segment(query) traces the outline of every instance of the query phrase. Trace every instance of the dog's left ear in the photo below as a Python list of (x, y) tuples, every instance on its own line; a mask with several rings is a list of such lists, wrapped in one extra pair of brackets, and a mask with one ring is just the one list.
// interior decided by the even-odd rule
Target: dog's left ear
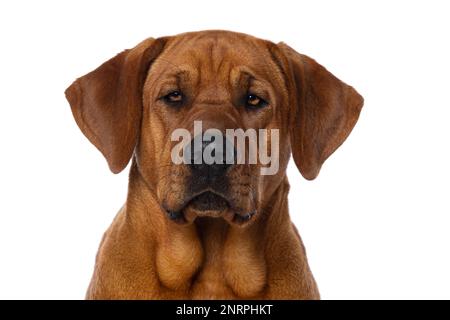
[(291, 126), (291, 146), (294, 160), (299, 170), (306, 179), (311, 180), (317, 176), (323, 163), (345, 140), (356, 123), (363, 105), (363, 99), (354, 88), (341, 81), (314, 60), (304, 55), (298, 53), (284, 43), (280, 43), (279, 46), (287, 59), (291, 75), (294, 94), (292, 98), (294, 106), (292, 106), (293, 114)]
[(109, 60), (93, 71), (78, 79), (65, 90), (66, 97), (70, 104), (75, 119), (82, 132), (101, 152), (105, 157), (112, 172), (117, 173), (124, 169), (132, 156), (138, 138), (142, 112), (142, 86), (151, 63), (164, 48), (164, 38), (158, 39), (148, 38), (132, 49), (126, 50)]

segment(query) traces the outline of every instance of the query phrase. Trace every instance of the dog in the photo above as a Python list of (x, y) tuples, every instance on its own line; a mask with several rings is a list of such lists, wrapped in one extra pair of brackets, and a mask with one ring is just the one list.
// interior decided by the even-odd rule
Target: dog
[[(104, 235), (97, 254), (94, 273), (86, 295), (86, 299), (320, 299), (318, 287), (310, 270), (302, 241), (289, 216), (287, 199), (289, 188), (286, 170), (291, 154), (297, 167), (305, 179), (312, 180), (317, 176), (323, 163), (345, 140), (357, 122), (364, 101), (354, 88), (341, 81), (310, 57), (299, 53), (284, 43), (275, 43), (239, 33), (219, 30), (208, 30), (146, 40), (112, 58), (93, 71), (79, 78), (66, 89), (65, 93), (76, 122), (85, 136), (104, 155), (112, 173), (121, 172), (131, 160), (127, 200)], [(175, 164), (170, 155), (176, 142), (171, 139), (172, 132), (180, 127), (192, 133), (195, 121), (202, 121), (203, 130), (213, 128), (222, 132), (228, 129), (278, 129), (279, 139), (277, 160), (279, 168), (275, 174), (262, 175), (259, 170), (263, 164), (187, 163)]]

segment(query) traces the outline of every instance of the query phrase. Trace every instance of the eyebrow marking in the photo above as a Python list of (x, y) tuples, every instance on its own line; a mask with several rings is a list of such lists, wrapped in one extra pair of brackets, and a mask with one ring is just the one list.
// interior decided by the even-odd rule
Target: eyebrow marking
[(236, 87), (239, 86), (243, 89), (245, 86), (245, 90), (247, 90), (251, 83), (253, 81), (257, 78), (256, 77), (247, 67), (241, 66), (237, 66), (235, 67), (230, 69), (228, 76), (228, 82), (232, 87)]

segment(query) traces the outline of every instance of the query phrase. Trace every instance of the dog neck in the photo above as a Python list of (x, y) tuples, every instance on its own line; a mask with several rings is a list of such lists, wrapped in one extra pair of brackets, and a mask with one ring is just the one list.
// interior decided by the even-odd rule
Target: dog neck
[(127, 218), (137, 234), (145, 241), (151, 243), (152, 259), (155, 263), (156, 274), (163, 287), (170, 291), (189, 292), (195, 297), (196, 288), (202, 287), (200, 291), (205, 292), (205, 286), (209, 286), (211, 299), (217, 296), (228, 296), (223, 290), (232, 290), (234, 296), (245, 298), (253, 297), (262, 292), (267, 284), (268, 272), (269, 267), (265, 253), (267, 245), (273, 245), (272, 237), (284, 227), (287, 231), (292, 228), (287, 208), (287, 195), (289, 186), (285, 178), (271, 196), (271, 205), (261, 209), (259, 215), (250, 225), (243, 227), (229, 225), (225, 220), (218, 218), (198, 218), (195, 222), (188, 225), (179, 225), (168, 219), (158, 203), (155, 192), (142, 176), (134, 161), (130, 173), (129, 188), (126, 211)]

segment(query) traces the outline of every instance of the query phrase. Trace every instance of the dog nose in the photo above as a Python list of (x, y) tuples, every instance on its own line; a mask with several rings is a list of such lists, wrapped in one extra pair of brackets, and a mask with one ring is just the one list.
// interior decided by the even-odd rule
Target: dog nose
[(200, 178), (203, 177), (208, 177), (210, 178), (223, 176), (226, 172), (235, 162), (236, 152), (225, 136), (213, 136), (209, 137), (204, 135), (196, 137), (191, 141), (190, 145), (191, 153), (190, 151), (191, 159), (189, 163), (191, 169), (194, 175)]

